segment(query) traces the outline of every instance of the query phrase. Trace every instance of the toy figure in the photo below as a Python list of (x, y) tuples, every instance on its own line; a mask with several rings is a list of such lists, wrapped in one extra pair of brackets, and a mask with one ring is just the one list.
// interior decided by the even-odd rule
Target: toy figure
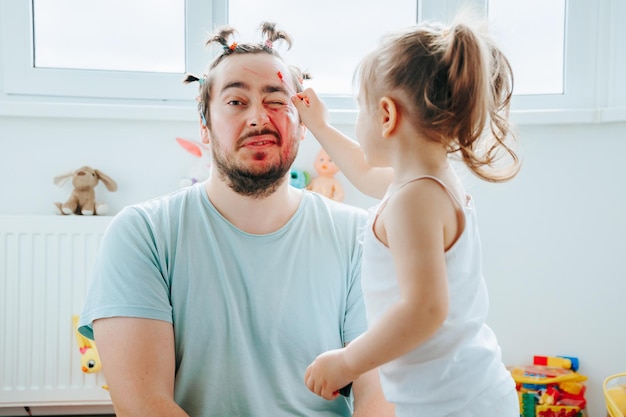
[(96, 346), (94, 342), (88, 339), (78, 332), (77, 326), (79, 318), (77, 315), (73, 315), (72, 319), (74, 331), (81, 356), (81, 368), (84, 373), (95, 373), (101, 370), (102, 366)]
[(344, 190), (340, 183), (334, 177), (340, 170), (329, 156), (324, 149), (321, 149), (317, 155), (314, 167), (319, 177), (314, 178), (307, 187), (307, 189), (318, 193), (339, 202), (343, 201), (344, 197)]
[(57, 214), (66, 215), (76, 214), (79, 215), (104, 215), (108, 213), (108, 205), (95, 201), (95, 188), (101, 180), (108, 190), (112, 192), (117, 191), (117, 183), (107, 175), (100, 171), (87, 166), (84, 166), (76, 170), (58, 176), (53, 179), (55, 185), (62, 186), (71, 178), (72, 180), (73, 190), (68, 200), (63, 203), (57, 202), (55, 203)]

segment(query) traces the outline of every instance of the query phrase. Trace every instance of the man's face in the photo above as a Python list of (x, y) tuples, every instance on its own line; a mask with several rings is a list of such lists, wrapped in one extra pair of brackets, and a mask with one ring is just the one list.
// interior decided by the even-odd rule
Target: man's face
[(304, 128), (301, 124), (296, 110), (291, 102), (287, 87), (279, 76), (279, 71), (284, 77), (286, 82), (291, 82), (290, 73), (282, 61), (268, 54), (261, 53), (229, 56), (215, 68), (214, 78), (211, 90), (211, 101), (209, 105), (211, 126), (202, 130), (202, 134), (211, 144), (215, 166), (219, 177), (227, 182), (230, 187), (239, 194), (256, 197), (263, 197), (273, 193), (278, 186), (288, 179), (288, 173), (296, 156), (300, 141), (304, 136)]

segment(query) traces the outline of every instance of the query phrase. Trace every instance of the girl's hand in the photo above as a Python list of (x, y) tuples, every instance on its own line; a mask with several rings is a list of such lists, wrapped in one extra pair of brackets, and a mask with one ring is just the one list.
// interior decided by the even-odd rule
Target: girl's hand
[(345, 360), (345, 349), (336, 349), (321, 354), (309, 365), (306, 371), (304, 380), (306, 385), (311, 391), (327, 400), (334, 400), (339, 394), (339, 390), (354, 380), (358, 377), (349, 370)]
[(295, 95), (291, 99), (299, 114), (302, 121), (309, 130), (313, 133), (323, 128), (328, 126), (328, 113), (325, 105), (311, 88), (307, 88), (302, 92)]

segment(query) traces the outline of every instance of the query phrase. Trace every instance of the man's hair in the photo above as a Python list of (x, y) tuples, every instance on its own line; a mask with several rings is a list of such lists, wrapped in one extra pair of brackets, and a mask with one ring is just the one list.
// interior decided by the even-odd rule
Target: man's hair
[[(200, 77), (187, 73), (182, 81), (186, 84), (193, 82), (199, 82), (198, 110), (205, 126), (210, 127), (210, 117), (209, 108), (211, 89), (214, 80), (213, 71), (219, 64), (230, 56), (234, 55), (251, 54), (269, 54), (283, 61), (281, 56), (274, 47), (274, 42), (285, 42), (289, 49), (292, 44), (292, 39), (286, 32), (276, 29), (276, 24), (271, 22), (263, 22), (260, 26), (263, 40), (259, 43), (238, 43), (234, 41), (234, 35), (238, 32), (230, 26), (225, 26), (218, 29), (206, 42), (206, 46), (217, 43), (221, 45), (222, 49), (221, 53), (210, 63), (207, 73)], [(303, 90), (302, 81), (311, 78), (309, 74), (294, 66), (288, 66), (290, 73), (292, 79), (285, 82), (292, 82), (295, 91), (300, 92)]]

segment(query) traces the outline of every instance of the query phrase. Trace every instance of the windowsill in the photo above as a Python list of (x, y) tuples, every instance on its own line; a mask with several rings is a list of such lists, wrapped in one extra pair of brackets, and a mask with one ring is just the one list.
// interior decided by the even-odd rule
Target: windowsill
[[(70, 100), (61, 98), (15, 97), (5, 95), (0, 97), (0, 117), (39, 117), (62, 118), (131, 120), (184, 121), (197, 122), (197, 116), (195, 103), (187, 102), (161, 101), (129, 101), (123, 102), (111, 100)], [(607, 108), (515, 110), (512, 111), (512, 121), (519, 125), (597, 124), (622, 122), (626, 121), (626, 107), (605, 107)], [(355, 125), (358, 110), (334, 110), (329, 111), (331, 125)]]

